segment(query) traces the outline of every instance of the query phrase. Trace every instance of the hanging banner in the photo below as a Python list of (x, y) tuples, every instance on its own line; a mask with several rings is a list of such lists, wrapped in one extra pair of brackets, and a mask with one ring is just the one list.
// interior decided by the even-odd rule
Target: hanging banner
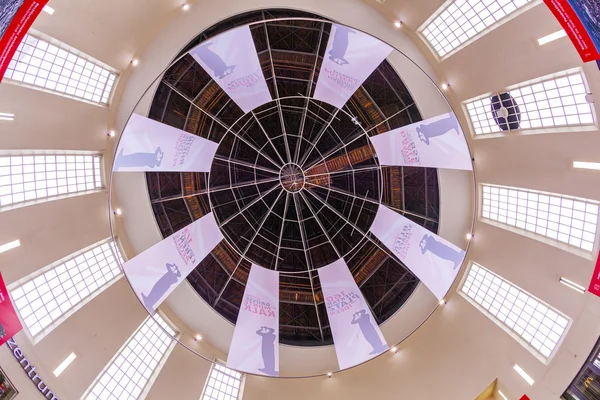
[(327, 47), (318, 78), (314, 94), (314, 98), (328, 103), (341, 109), (353, 94), (391, 52), (393, 48), (371, 36), (344, 26), (333, 23)]
[(273, 101), (263, 74), (249, 26), (244, 26), (223, 33), (192, 49), (189, 53), (242, 110), (246, 113), (265, 103)]
[(600, 254), (595, 265), (595, 269), (594, 269), (588, 289), (589, 292), (595, 295), (600, 297)]
[(412, 271), (439, 300), (443, 299), (457, 276), (465, 256), (465, 252), (449, 242), (383, 205), (380, 205), (374, 221), (370, 230), (388, 249)]
[(318, 269), (319, 277), (324, 297), (338, 362), (340, 369), (349, 368), (369, 360), (384, 352), (389, 348), (370, 309), (358, 287), (344, 260), (340, 258), (338, 261)]
[(219, 143), (217, 143), (136, 114), (132, 114), (125, 128), (117, 149), (117, 153), (113, 165), (113, 171), (132, 171), (209, 172)]
[(0, 0), (0, 82), (7, 68), (23, 38), (41, 11), (49, 0)]
[(227, 361), (227, 367), (240, 371), (270, 376), (279, 376), (279, 273), (253, 264), (250, 271), (238, 317), (236, 323)]
[(158, 243), (126, 262), (123, 266), (124, 271), (134, 291), (149, 313), (153, 314), (158, 307), (168, 296), (211, 251), (224, 238), (211, 212)]
[(13, 305), (4, 281), (2, 276), (0, 273), (0, 345), (2, 345), (18, 332), (22, 330), (22, 326)]
[(375, 148), (378, 159), (381, 165), (392, 166), (416, 166), (468, 170), (472, 170), (471, 157), (467, 143), (456, 117), (453, 113), (448, 113), (371, 137), (370, 140)]
[(585, 62), (596, 60), (600, 59), (600, 2), (597, 0), (544, 0), (545, 3), (565, 30), (582, 59)]

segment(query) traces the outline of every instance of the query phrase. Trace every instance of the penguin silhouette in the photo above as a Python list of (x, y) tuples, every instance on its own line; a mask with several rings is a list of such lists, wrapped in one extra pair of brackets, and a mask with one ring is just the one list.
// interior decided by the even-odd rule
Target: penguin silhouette
[(370, 319), (369, 314), (367, 314), (365, 308), (355, 313), (351, 322), (351, 324), (358, 324), (361, 331), (364, 337), (373, 349), (369, 354), (374, 355), (379, 354), (386, 350), (387, 350), (387, 345), (382, 342), (377, 331), (373, 325)]
[(115, 161), (115, 171), (117, 171), (123, 167), (146, 167), (153, 168), (161, 165), (164, 155), (160, 147), (157, 147), (154, 153), (132, 153), (124, 156), (124, 149), (121, 149)]
[(463, 251), (458, 251), (440, 241), (436, 240), (434, 236), (425, 234), (421, 240), (420, 247), (422, 254), (428, 251), (437, 256), (443, 259), (453, 262), (453, 270), (460, 266), (463, 260)]
[(198, 56), (213, 72), (215, 76), (221, 79), (228, 75), (232, 74), (236, 66), (234, 65), (228, 66), (218, 54), (214, 52), (208, 47), (213, 44), (212, 42), (206, 44), (199, 47), (195, 52)]
[(347, 27), (341, 26), (337, 26), (335, 31), (334, 38), (332, 48), (329, 52), (329, 59), (341, 66), (345, 65), (350, 63), (344, 58), (348, 48), (349, 40), (349, 33), (356, 33), (355, 31)]
[(454, 116), (450, 114), (445, 118), (426, 124), (421, 124), (416, 127), (416, 129), (419, 139), (427, 145), (431, 144), (430, 143), (430, 138), (441, 136), (453, 130), (458, 134), (460, 134), (460, 131), (458, 121)]
[(268, 375), (276, 376), (277, 372), (275, 369), (275, 343), (276, 335), (274, 334), (275, 330), (266, 326), (262, 326), (259, 330), (256, 331), (256, 334), (262, 337), (261, 348), (263, 363), (264, 367), (258, 370)]
[(166, 263), (166, 271), (164, 275), (160, 277), (158, 281), (154, 284), (148, 296), (141, 292), (142, 300), (147, 310), (154, 311), (155, 304), (160, 300), (170, 287), (176, 284), (181, 276), (181, 272), (176, 264)]

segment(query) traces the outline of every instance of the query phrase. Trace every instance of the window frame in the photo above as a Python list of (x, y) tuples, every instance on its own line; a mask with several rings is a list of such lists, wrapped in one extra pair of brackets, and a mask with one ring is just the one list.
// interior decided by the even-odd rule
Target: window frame
[[(15, 311), (24, 329), (25, 334), (34, 345), (38, 343), (70, 317), (119, 280), (124, 276), (121, 264), (117, 265), (120, 271), (117, 275), (106, 282), (88, 295), (80, 301), (35, 335), (32, 335), (19, 310), (15, 304)], [(85, 253), (106, 243), (110, 244), (113, 242), (124, 262), (125, 260), (121, 244), (118, 239), (107, 238), (102, 240), (66, 256), (12, 283), (6, 287), (14, 305), (15, 301), (12, 294), (13, 290), (17, 289), (65, 263), (78, 257)]]
[(478, 206), (478, 219), (482, 222), (535, 240), (552, 246), (590, 260), (595, 260), (600, 241), (600, 233), (598, 229), (600, 226), (600, 209), (596, 223), (596, 231), (593, 246), (591, 252), (580, 247), (534, 232), (515, 226), (488, 218), (483, 216), (483, 191), (484, 186), (503, 188), (505, 189), (529, 192), (534, 192), (541, 195), (557, 197), (589, 203), (596, 203), (600, 208), (600, 201), (592, 199), (588, 199), (557, 193), (546, 192), (531, 188), (522, 188), (481, 182), (478, 186), (478, 193), (479, 197)]
[(498, 20), (493, 24), (486, 27), (484, 29), (442, 56), (441, 57), (423, 33), (426, 28), (453, 4), (458, 0), (446, 0), (436, 11), (421, 24), (417, 30), (417, 34), (434, 56), (438, 62), (440, 62), (450, 57), (482, 37), (522, 14), (527, 11), (536, 6), (543, 4), (543, 0), (531, 0), (526, 4), (517, 9)]
[[(470, 260), (467, 268), (464, 273), (456, 290), (457, 293), (476, 309), (484, 315), (488, 319), (504, 331), (545, 365), (548, 365), (557, 353), (568, 334), (570, 329), (573, 324), (573, 320), (569, 317), (548, 303), (512, 282), (491, 270), (471, 260)], [(524, 338), (514, 330), (507, 325), (497, 317), (462, 290), (467, 280), (472, 269), (473, 265), (483, 269), (498, 277), (534, 300), (540, 303), (567, 321), (567, 324), (555, 347), (548, 357), (545, 356)]]
[[(52, 94), (79, 101), (100, 107), (107, 108), (110, 106), (114, 97), (121, 75), (118, 70), (73, 47), (35, 29), (31, 28), (26, 35), (43, 41), (58, 48), (74, 55), (82, 59), (106, 70), (115, 77), (109, 92), (106, 103), (91, 100), (54, 89), (48, 88), (31, 83), (25, 82), (8, 76), (8, 69), (4, 81), (8, 83)], [(17, 51), (9, 62), (9, 66), (17, 55)], [(22, 43), (26, 42), (24, 38)]]
[[(209, 372), (205, 380), (204, 386), (199, 400), (204, 400), (204, 397), (209, 386), (209, 382), (212, 376), (212, 374), (215, 369), (216, 365), (219, 365), (227, 369), (232, 370), (232, 369), (227, 367), (225, 362), (217, 358), (214, 358)], [(236, 400), (242, 400), (243, 398), (244, 387), (245, 387), (246, 374), (242, 372), (233, 370), (241, 375), (239, 388), (238, 393)]]
[[(160, 330), (164, 332), (171, 340), (171, 342), (160, 359), (156, 367), (152, 372), (142, 390), (136, 400), (144, 400), (149, 393), (153, 385), (156, 381), (162, 369), (176, 346), (181, 335), (180, 331), (176, 327), (170, 319), (161, 311), (157, 310), (154, 315), (147, 315), (139, 325), (125, 341), (122, 346), (118, 349), (110, 360), (106, 364), (82, 395), (80, 400), (85, 400), (89, 396), (96, 385), (116, 360), (127, 347), (134, 338), (137, 333), (143, 328), (148, 321), (152, 320), (159, 325)], [(157, 314), (174, 333), (174, 335), (163, 331), (159, 323), (154, 319)]]
[[(580, 67), (561, 71), (517, 83), (495, 91), (486, 93), (466, 100), (461, 103), (461, 107), (469, 126), (470, 136), (475, 139), (483, 139), (504, 137), (508, 135), (513, 136), (519, 135), (557, 133), (570, 132), (590, 132), (598, 130), (598, 116), (593, 103), (589, 103), (593, 120), (593, 122), (589, 124), (556, 125), (552, 126), (533, 128), (520, 128), (516, 130), (503, 131), (488, 133), (476, 133), (472, 118), (469, 112), (468, 105), (474, 102), (484, 99), (488, 99), (495, 95), (527, 87), (550, 80), (562, 78), (577, 74), (580, 74), (586, 92), (593, 95), (585, 73)], [(523, 103), (518, 106), (524, 107)]]

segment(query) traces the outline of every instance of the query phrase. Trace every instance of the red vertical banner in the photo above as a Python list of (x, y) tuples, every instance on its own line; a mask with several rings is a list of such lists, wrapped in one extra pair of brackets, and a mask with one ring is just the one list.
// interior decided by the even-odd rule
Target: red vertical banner
[(523, 395), (520, 399), (521, 400), (530, 400), (530, 399), (527, 395)]
[(9, 339), (21, 330), (22, 326), (14, 308), (2, 277), (0, 273), (0, 345), (4, 344)]
[(586, 62), (600, 59), (600, 33), (598, 33), (597, 21), (600, 11), (600, 7), (595, 0), (544, 0), (545, 3), (557, 19), (570, 38), (580, 55), (583, 61)]
[(0, 82), (17, 48), (28, 30), (41, 11), (48, 0), (10, 0), (2, 2), (3, 6), (0, 10)]
[(595, 295), (600, 297), (600, 254), (597, 260), (595, 267), (590, 283), (588, 290), (591, 293), (595, 294)]

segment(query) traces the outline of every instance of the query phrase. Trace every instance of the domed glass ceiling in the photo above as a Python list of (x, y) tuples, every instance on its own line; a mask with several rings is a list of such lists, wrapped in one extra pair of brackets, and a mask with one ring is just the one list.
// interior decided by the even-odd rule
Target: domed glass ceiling
[(235, 324), (251, 263), (280, 271), (280, 342), (297, 345), (318, 345), (333, 343), (316, 269), (343, 257), (370, 306), (378, 323), (385, 321), (409, 298), (419, 281), (400, 261), (389, 256), (383, 245), (368, 231), (379, 205), (384, 204), (436, 233), (439, 205), (437, 170), (430, 168), (400, 167), (381, 167), (368, 137), (422, 120), (409, 92), (390, 64), (385, 60), (354, 94), (342, 110), (310, 98), (313, 92), (329, 35), (330, 23), (292, 19), (298, 17), (325, 20), (317, 15), (285, 10), (267, 10), (239, 15), (215, 25), (190, 42), (181, 54), (208, 38), (242, 24), (264, 20), (271, 21), (251, 26), (252, 35), (273, 101), (245, 114), (191, 56), (186, 55), (166, 71), (154, 96), (149, 117), (155, 120), (220, 143), (210, 173), (146, 172), (149, 194), (156, 219), (164, 238), (212, 211), (225, 238), (188, 276), (188, 280), (205, 301), (224, 317)]

